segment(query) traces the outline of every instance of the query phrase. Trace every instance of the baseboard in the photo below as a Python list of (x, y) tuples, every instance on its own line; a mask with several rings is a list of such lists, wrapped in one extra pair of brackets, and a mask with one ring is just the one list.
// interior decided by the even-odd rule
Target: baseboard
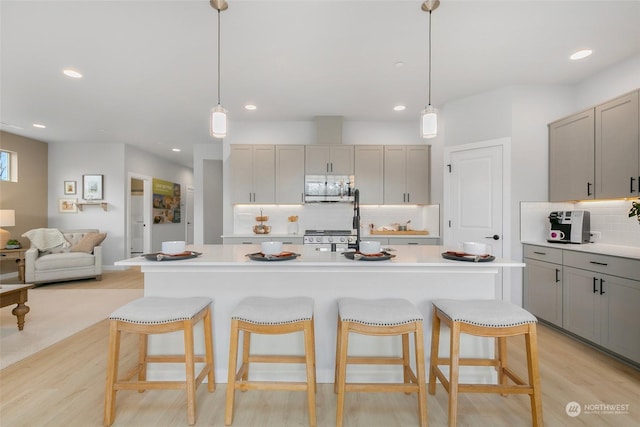
[(0, 274), (0, 281), (3, 282), (7, 281), (8, 280), (18, 279), (18, 272), (10, 272), (8, 273)]

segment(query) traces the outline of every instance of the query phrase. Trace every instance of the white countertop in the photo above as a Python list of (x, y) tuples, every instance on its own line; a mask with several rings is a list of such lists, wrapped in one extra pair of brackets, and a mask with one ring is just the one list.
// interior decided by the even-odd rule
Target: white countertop
[(201, 252), (201, 256), (185, 260), (165, 261), (160, 262), (146, 260), (143, 256), (115, 262), (115, 265), (129, 266), (180, 267), (184, 266), (195, 267), (215, 266), (222, 267), (265, 267), (269, 268), (276, 265), (283, 268), (308, 267), (329, 267), (368, 268), (372, 269), (381, 268), (448, 268), (458, 269), (479, 268), (524, 267), (524, 263), (500, 258), (490, 262), (469, 262), (443, 259), (441, 253), (451, 249), (440, 246), (424, 246), (404, 245), (390, 246), (390, 253), (397, 255), (390, 260), (380, 261), (357, 261), (348, 259), (340, 252), (318, 251), (312, 245), (284, 245), (282, 250), (302, 254), (297, 259), (282, 261), (256, 261), (249, 259), (246, 255), (252, 253), (260, 252), (260, 245), (248, 245), (196, 245), (188, 246), (189, 250)]
[[(295, 235), (286, 233), (272, 233), (266, 234), (244, 233), (225, 234), (220, 237), (224, 238), (264, 238), (266, 239), (270, 237), (281, 238), (304, 238), (304, 232)], [(392, 234), (371, 235), (367, 233), (362, 235), (361, 239), (394, 238), (417, 239), (439, 239), (440, 237), (436, 235), (410, 234), (390, 235)]]
[(636, 259), (640, 259), (640, 247), (624, 246), (597, 243), (577, 244), (553, 243), (545, 241), (522, 241), (521, 244), (527, 244), (573, 251), (591, 253)]

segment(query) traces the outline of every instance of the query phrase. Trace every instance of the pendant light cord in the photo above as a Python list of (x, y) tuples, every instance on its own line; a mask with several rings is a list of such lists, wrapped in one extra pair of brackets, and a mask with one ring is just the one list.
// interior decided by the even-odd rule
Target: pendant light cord
[(217, 89), (218, 95), (218, 105), (220, 105), (220, 33), (221, 35), (220, 24), (221, 20), (220, 19), (220, 9), (218, 9), (218, 38), (217, 42), (218, 46), (217, 53), (217, 63), (218, 61), (217, 67), (218, 79), (217, 77), (218, 83)]
[(431, 26), (432, 28), (431, 19), (432, 11), (429, 11), (429, 21), (428, 46), (429, 54), (428, 75), (428, 104), (430, 107), (431, 103), (431, 63), (432, 65), (431, 56)]

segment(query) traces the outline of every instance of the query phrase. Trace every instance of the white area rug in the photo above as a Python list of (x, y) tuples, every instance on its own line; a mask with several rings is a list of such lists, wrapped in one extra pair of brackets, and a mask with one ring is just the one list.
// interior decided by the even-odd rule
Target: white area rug
[(143, 296), (143, 289), (80, 289), (74, 290), (39, 287), (29, 290), (27, 306), (31, 309), (25, 318), (24, 330), (19, 331), (17, 325), (17, 318), (10, 313), (15, 305), (4, 307), (0, 310), (0, 370), (59, 341), (101, 321), (107, 318), (109, 314), (117, 308), (135, 299)]

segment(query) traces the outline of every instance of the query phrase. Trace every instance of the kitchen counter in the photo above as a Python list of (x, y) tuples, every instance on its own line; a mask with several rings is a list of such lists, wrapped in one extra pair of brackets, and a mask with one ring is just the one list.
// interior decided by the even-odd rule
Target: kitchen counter
[(545, 241), (521, 241), (522, 244), (534, 245), (572, 251), (592, 253), (604, 255), (614, 256), (635, 259), (640, 259), (640, 247), (625, 246), (595, 243), (578, 244), (558, 243), (553, 243)]
[[(415, 303), (424, 316), (425, 348), (429, 349), (430, 341), (432, 308), (431, 301), (436, 298), (491, 299), (496, 298), (496, 277), (503, 268), (523, 268), (524, 263), (503, 259), (480, 263), (445, 260), (440, 255), (447, 249), (440, 246), (391, 246), (395, 259), (384, 261), (351, 261), (339, 253), (321, 252), (308, 245), (284, 245), (284, 250), (302, 254), (297, 259), (285, 261), (251, 261), (246, 254), (260, 251), (260, 245), (201, 245), (188, 248), (202, 253), (200, 257), (178, 261), (149, 261), (141, 257), (115, 262), (122, 266), (139, 266), (144, 274), (144, 296), (209, 296), (214, 299), (213, 316), (216, 377), (223, 383), (227, 377), (230, 313), (240, 300), (247, 296), (289, 297), (305, 295), (315, 300), (315, 313), (317, 372), (318, 382), (333, 382), (337, 316), (337, 299), (344, 297), (375, 298), (405, 298)], [(252, 336), (252, 345), (257, 352), (272, 352), (277, 351), (302, 353), (303, 345), (300, 333), (280, 336)], [(375, 337), (357, 336), (350, 345), (350, 351), (366, 354), (371, 347), (379, 351), (395, 354), (400, 347), (398, 337)], [(359, 381), (378, 381), (401, 380), (403, 374), (395, 367), (363, 367), (352, 374)], [(253, 378), (268, 380), (276, 377), (293, 379), (304, 377), (304, 368), (283, 371), (277, 366), (257, 366), (252, 371)], [(150, 337), (150, 353), (169, 353), (183, 347), (180, 333)], [(470, 355), (480, 357), (490, 356), (494, 349), (492, 340), (465, 336), (464, 345)], [(185, 374), (178, 368), (167, 366), (150, 366), (149, 376), (179, 378)], [(491, 370), (469, 367), (465, 374), (466, 381), (490, 381), (495, 374)], [(197, 342), (197, 350), (202, 350), (202, 342)]]

